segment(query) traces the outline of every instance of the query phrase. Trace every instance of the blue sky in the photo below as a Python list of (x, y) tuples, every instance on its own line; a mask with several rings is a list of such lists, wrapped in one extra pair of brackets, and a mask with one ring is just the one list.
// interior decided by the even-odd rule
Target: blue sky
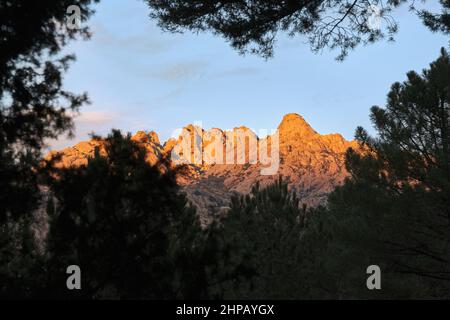
[(106, 134), (113, 127), (125, 131), (156, 130), (164, 142), (175, 129), (196, 122), (202, 122), (204, 128), (217, 127), (227, 129), (242, 125), (258, 130), (276, 128), (284, 114), (294, 112), (300, 114), (321, 134), (338, 132), (351, 140), (355, 129), (359, 124), (370, 130), (369, 110), (372, 105), (384, 105), (389, 88), (394, 81), (404, 81), (406, 72), (410, 70), (420, 71), (438, 56), (440, 47), (448, 45), (448, 38), (431, 33), (405, 6), (392, 13), (401, 26), (394, 43), (380, 42), (374, 45), (357, 47), (344, 62), (336, 62), (337, 51), (314, 54), (302, 38), (278, 37), (274, 58), (267, 60), (251, 55), (241, 56), (221, 38), (208, 34), (172, 34), (162, 32), (148, 16), (149, 12), (143, 0), (106, 0), (96, 6), (96, 13), (88, 23), (93, 33), (91, 40), (72, 42), (66, 50), (77, 55), (77, 60), (72, 66), (65, 79), (66, 88), (75, 92), (88, 91), (92, 104), (81, 108), (81, 114), (76, 119), (76, 137), (72, 140), (62, 139), (51, 143), (51, 148), (62, 148), (88, 138), (88, 133)]

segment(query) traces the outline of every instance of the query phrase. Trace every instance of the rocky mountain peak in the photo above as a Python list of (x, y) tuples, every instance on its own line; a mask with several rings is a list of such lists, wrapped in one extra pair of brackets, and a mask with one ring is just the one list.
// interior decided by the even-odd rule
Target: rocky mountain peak
[[(131, 138), (147, 150), (147, 159), (150, 164), (155, 164), (163, 157), (170, 156), (172, 166), (176, 166), (176, 158), (194, 160), (189, 166), (187, 173), (178, 179), (189, 199), (197, 208), (203, 225), (209, 223), (216, 212), (221, 208), (228, 206), (231, 195), (235, 192), (247, 194), (258, 181), (262, 186), (268, 184), (282, 176), (289, 182), (289, 187), (297, 192), (302, 202), (312, 206), (325, 203), (328, 194), (348, 176), (344, 163), (346, 150), (350, 147), (358, 149), (357, 143), (345, 140), (340, 134), (321, 135), (310, 126), (303, 117), (295, 113), (291, 113), (284, 116), (278, 128), (279, 147), (279, 167), (275, 175), (261, 175), (261, 164), (217, 162), (205, 160), (205, 151), (217, 139), (226, 139), (229, 132), (236, 141), (245, 142), (245, 160), (250, 159), (248, 134), (256, 136), (253, 131), (243, 126), (226, 131), (216, 128), (206, 130), (194, 125), (188, 125), (182, 129), (179, 138), (171, 138), (161, 145), (158, 136), (155, 132), (139, 131)], [(56, 164), (63, 167), (86, 165), (88, 158), (93, 156), (96, 148), (103, 152), (103, 142), (96, 140), (81, 142), (76, 145), (57, 152), (52, 152), (47, 156), (61, 155), (61, 160)], [(228, 151), (224, 142), (223, 157), (228, 156), (228, 152), (235, 152), (230, 158), (237, 159), (236, 146)], [(190, 140), (192, 144), (188, 153), (183, 147), (186, 138)], [(216, 159), (215, 151), (210, 155), (210, 159)], [(268, 135), (267, 139), (271, 142), (272, 136)], [(260, 137), (262, 142), (266, 137)], [(199, 146), (193, 143), (200, 142)], [(219, 153), (218, 158), (223, 158)]]
[(144, 143), (149, 143), (160, 144), (160, 141), (157, 133), (153, 131), (148, 132), (148, 133), (144, 131), (138, 131), (132, 138), (132, 140), (137, 142)]
[(319, 135), (306, 121), (303, 117), (295, 113), (291, 113), (284, 116), (278, 128), (280, 134), (280, 138), (283, 137), (286, 139), (296, 139), (302, 137), (313, 137)]

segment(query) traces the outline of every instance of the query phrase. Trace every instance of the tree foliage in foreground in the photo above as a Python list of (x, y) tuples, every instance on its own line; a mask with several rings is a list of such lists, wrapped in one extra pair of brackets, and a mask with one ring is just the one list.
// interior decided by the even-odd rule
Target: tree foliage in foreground
[[(279, 33), (284, 33), (290, 36), (304, 36), (308, 41), (312, 50), (317, 51), (328, 48), (341, 50), (338, 59), (343, 59), (351, 49), (355, 48), (358, 44), (372, 43), (384, 38), (392, 39), (398, 28), (396, 21), (391, 14), (393, 10), (403, 4), (409, 4), (411, 10), (417, 12), (427, 26), (432, 30), (447, 33), (450, 25), (448, 12), (450, 5), (449, 0), (441, 0), (442, 12), (436, 13), (425, 10), (414, 10), (414, 1), (400, 0), (389, 0), (385, 1), (373, 0), (335, 0), (331, 1), (323, 0), (316, 1), (302, 0), (213, 0), (146, 0), (151, 10), (151, 17), (156, 19), (162, 29), (174, 32), (181, 32), (187, 30), (195, 32), (210, 31), (225, 38), (231, 45), (241, 53), (248, 52), (256, 53), (266, 58), (272, 56), (275, 42)], [(381, 28), (370, 26), (369, 22), (377, 18), (378, 13), (380, 18)]]
[(63, 76), (74, 56), (59, 54), (67, 42), (78, 37), (89, 37), (87, 28), (73, 29), (64, 28), (67, 16), (67, 8), (73, 4), (81, 8), (81, 20), (86, 21), (93, 12), (91, 8), (93, 0), (62, 1), (52, 0), (39, 1), (9, 0), (1, 0), (0, 5), (0, 178), (0, 201), (2, 205), (0, 213), (0, 222), (5, 222), (7, 216), (16, 217), (30, 213), (36, 204), (38, 193), (36, 175), (33, 169), (41, 157), (41, 151), (46, 139), (55, 138), (65, 132), (71, 132), (72, 126), (71, 113), (76, 111), (83, 104), (87, 102), (87, 94), (75, 94), (63, 89)]
[[(443, 48), (440, 57), (420, 74), (409, 71), (406, 82), (393, 84), (385, 108), (372, 107), (371, 118), (379, 135), (375, 138), (369, 136), (365, 130), (358, 128), (356, 135), (361, 147), (358, 151), (350, 149), (347, 153), (346, 162), (350, 177), (329, 196), (327, 206), (310, 210), (305, 220), (299, 218), (306, 216), (282, 183), (261, 190), (255, 189), (253, 195), (233, 200), (231, 212), (220, 225), (214, 242), (219, 248), (214, 259), (218, 284), (209, 289), (218, 296), (230, 298), (341, 299), (444, 298), (450, 296), (450, 130), (450, 61), (448, 53)], [(368, 290), (366, 283), (369, 276), (366, 268), (377, 264), (381, 269), (381, 290)]]
[[(89, 18), (91, 1), (5, 1), (0, 2), (0, 204), (0, 297), (115, 298), (427, 298), (449, 297), (450, 225), (449, 121), (450, 81), (449, 55), (446, 51), (421, 74), (410, 72), (407, 81), (392, 85), (386, 108), (373, 107), (371, 117), (379, 134), (377, 138), (370, 137), (363, 129), (358, 129), (357, 137), (366, 152), (361, 154), (350, 150), (347, 155), (347, 164), (351, 177), (331, 194), (326, 208), (319, 208), (308, 213), (282, 181), (266, 188), (255, 187), (252, 195), (234, 198), (229, 215), (203, 232), (199, 227), (194, 210), (188, 206), (171, 173), (163, 174), (145, 162), (145, 151), (118, 132), (113, 132), (106, 140), (106, 155), (96, 154), (86, 166), (59, 171), (48, 183), (50, 195), (47, 210), (50, 220), (50, 231), (41, 248), (36, 242), (31, 215), (40, 201), (39, 179), (36, 170), (45, 139), (54, 137), (71, 129), (70, 113), (86, 101), (86, 96), (69, 93), (63, 89), (63, 75), (71, 58), (57, 55), (67, 40), (87, 34), (87, 30), (62, 31), (55, 22), (64, 22), (66, 7), (77, 3), (83, 10), (83, 19)], [(256, 52), (270, 55), (276, 30), (312, 35), (313, 46), (336, 45), (345, 51), (358, 41), (358, 32), (349, 36), (337, 25), (328, 37), (320, 38), (322, 11), (317, 9), (324, 3), (346, 19), (362, 2), (249, 1), (245, 2), (151, 1), (162, 25), (170, 29), (189, 28), (200, 31), (212, 28), (229, 39), (236, 48), (244, 50), (254, 43)], [(80, 265), (82, 272), (82, 292), (71, 292), (66, 289), (66, 267), (71, 264)], [(382, 271), (382, 291), (368, 291), (365, 285), (367, 265), (378, 264)], [(423, 13), (424, 22), (433, 30), (448, 33), (448, 13), (436, 15)], [(404, 1), (388, 1), (393, 7)], [(449, 7), (448, 1), (441, 1), (444, 9)], [(198, 5), (193, 16), (192, 4)]]
[[(105, 140), (105, 155), (96, 154), (85, 166), (62, 170), (51, 184), (51, 192), (55, 199), (54, 206), (50, 208), (50, 231), (47, 242), (47, 251), (48, 257), (46, 273), (49, 279), (44, 280), (44, 296), (57, 297), (108, 298), (141, 298), (158, 299), (177, 298), (201, 296), (201, 288), (196, 287), (196, 283), (201, 282), (201, 276), (191, 274), (198, 268), (196, 263), (198, 240), (202, 236), (195, 210), (187, 204), (186, 198), (180, 194), (173, 171), (162, 173), (157, 167), (149, 165), (146, 161), (146, 150), (132, 141), (130, 135), (124, 136), (118, 131), (113, 131)], [(66, 268), (70, 265), (78, 265), (82, 271), (83, 286), (80, 292), (69, 292), (64, 285), (67, 277)]]
[(409, 71), (406, 82), (393, 84), (388, 96), (386, 108), (373, 107), (371, 117), (379, 137), (370, 137), (364, 129), (358, 128), (356, 137), (366, 152), (359, 153), (349, 149), (347, 156), (347, 165), (351, 176), (342, 187), (337, 188), (330, 196), (327, 209), (319, 210), (317, 219), (326, 230), (327, 237), (319, 237), (327, 240), (325, 264), (339, 263), (338, 269), (329, 266), (327, 273), (336, 285), (332, 289), (338, 297), (364, 297), (363, 288), (357, 286), (360, 280), (355, 281), (355, 275), (360, 274), (370, 264), (380, 265), (383, 271), (383, 289), (381, 293), (386, 297), (417, 298), (450, 297), (450, 291), (450, 99), (450, 61), (448, 53), (442, 48), (440, 57), (420, 74)]
[(245, 298), (250, 299), (266, 298), (277, 299), (291, 297), (296, 293), (302, 292), (303, 280), (301, 271), (303, 259), (307, 259), (302, 243), (302, 236), (306, 223), (306, 206), (301, 206), (294, 192), (288, 191), (287, 183), (281, 180), (261, 189), (258, 185), (254, 186), (251, 195), (233, 197), (231, 204), (231, 209), (218, 225), (212, 227), (210, 231), (209, 245), (216, 247), (213, 256), (213, 266), (205, 264), (210, 276), (210, 283), (209, 293), (212, 298), (239, 299)]
[(71, 116), (87, 99), (86, 94), (75, 94), (64, 89), (63, 76), (74, 56), (60, 54), (63, 47), (71, 40), (81, 37), (87, 38), (90, 34), (86, 28), (74, 29), (61, 28), (66, 22), (68, 6), (77, 5), (81, 10), (81, 21), (85, 21), (93, 14), (92, 5), (97, 0), (47, 0), (37, 1), (15, 0), (0, 0), (0, 296), (23, 296), (29, 294), (33, 276), (30, 264), (38, 258), (31, 231), (33, 215), (41, 199), (38, 168), (45, 140), (55, 138), (65, 132), (71, 132), (72, 126)]

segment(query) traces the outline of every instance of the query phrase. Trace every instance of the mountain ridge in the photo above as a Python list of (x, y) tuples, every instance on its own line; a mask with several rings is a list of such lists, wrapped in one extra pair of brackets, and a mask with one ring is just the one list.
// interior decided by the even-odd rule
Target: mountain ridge
[[(284, 116), (275, 132), (264, 137), (259, 137), (250, 129), (244, 126), (237, 127), (227, 131), (217, 128), (207, 130), (191, 124), (184, 127), (178, 138), (169, 138), (162, 145), (156, 132), (138, 131), (131, 139), (147, 149), (147, 161), (154, 166), (163, 156), (170, 156), (173, 166), (188, 162), (186, 173), (177, 179), (191, 203), (197, 206), (202, 224), (208, 224), (228, 206), (231, 195), (235, 193), (245, 194), (250, 192), (253, 185), (258, 182), (262, 186), (267, 185), (282, 176), (288, 181), (289, 188), (297, 193), (302, 201), (310, 206), (325, 204), (327, 195), (348, 176), (345, 166), (345, 153), (348, 148), (358, 149), (357, 141), (347, 141), (342, 135), (335, 133), (322, 135), (315, 131), (304, 118), (293, 112)], [(50, 152), (46, 158), (60, 156), (55, 166), (66, 167), (85, 165), (88, 158), (93, 156), (96, 148), (104, 152), (101, 139), (81, 142), (72, 147)], [(279, 158), (275, 174), (262, 175), (265, 166), (259, 157), (266, 151), (268, 155), (278, 147)], [(244, 149), (239, 157), (239, 146)], [(259, 161), (250, 163), (253, 158)], [(191, 151), (186, 153), (186, 146)]]

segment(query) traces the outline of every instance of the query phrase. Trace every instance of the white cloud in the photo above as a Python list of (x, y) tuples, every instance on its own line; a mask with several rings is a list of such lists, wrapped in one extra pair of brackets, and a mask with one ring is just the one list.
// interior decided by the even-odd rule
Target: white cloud
[(119, 114), (115, 112), (103, 111), (92, 111), (88, 112), (82, 112), (79, 116), (75, 117), (75, 123), (79, 125), (106, 125), (110, 124), (119, 118)]
[(168, 50), (172, 47), (173, 42), (158, 36), (154, 29), (148, 27), (137, 33), (130, 35), (118, 35), (112, 32), (101, 23), (97, 22), (91, 27), (93, 35), (92, 40), (99, 45), (115, 52), (121, 52), (125, 54), (129, 54), (133, 52), (139, 55), (149, 55), (158, 54)]
[(164, 80), (171, 81), (182, 80), (187, 78), (191, 78), (195, 76), (200, 76), (204, 72), (207, 67), (207, 62), (201, 61), (189, 61), (187, 62), (182, 62), (170, 65), (160, 69), (156, 71), (148, 71), (147, 74), (154, 77)]

